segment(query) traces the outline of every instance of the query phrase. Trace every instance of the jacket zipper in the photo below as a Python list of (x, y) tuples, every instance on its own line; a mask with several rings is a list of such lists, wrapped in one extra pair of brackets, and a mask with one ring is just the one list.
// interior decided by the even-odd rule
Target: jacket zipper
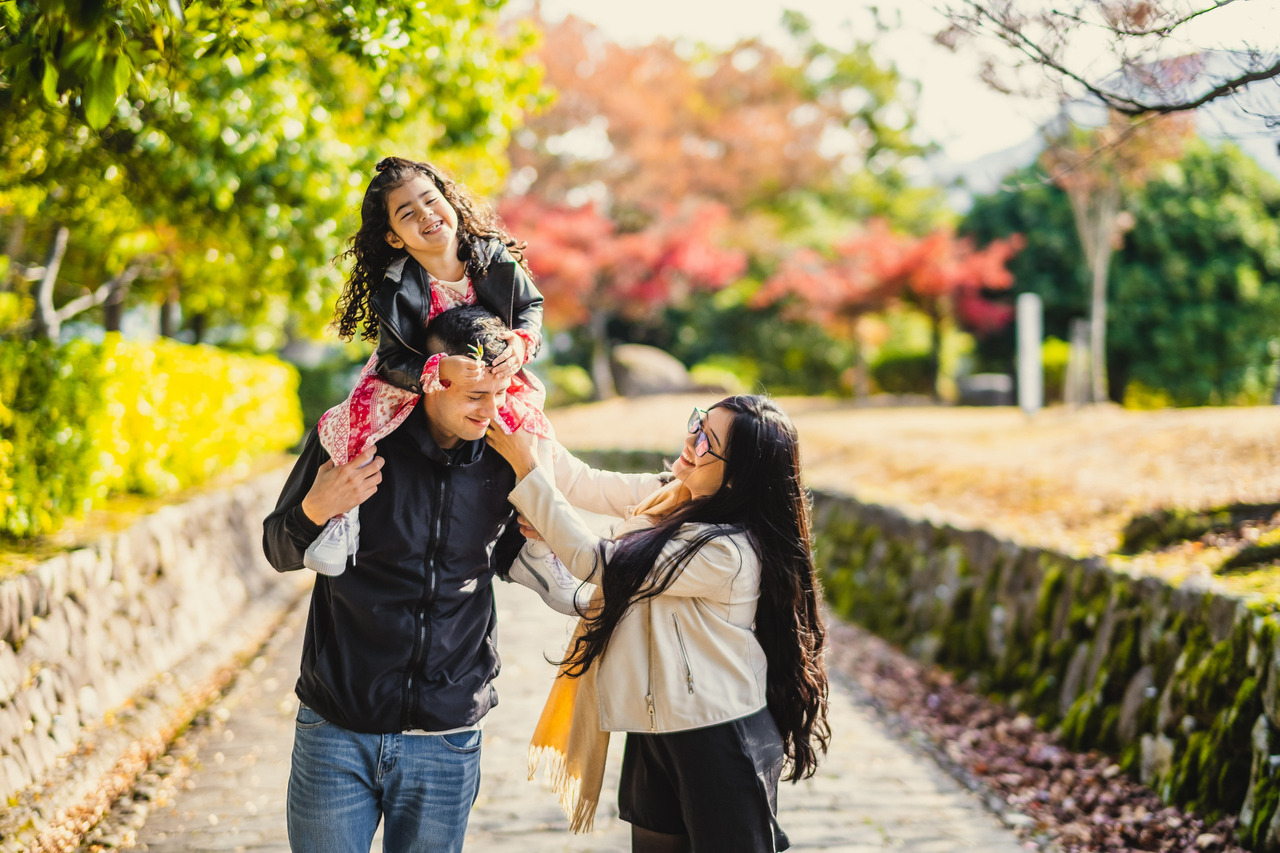
[(694, 682), (689, 659), (676, 613), (672, 613), (672, 619), (684, 664), (686, 672), (686, 678), (688, 693), (695, 694)]
[(656, 730), (656, 712), (653, 693), (652, 694), (653, 644), (652, 611), (651, 602), (646, 602), (647, 610), (646, 617), (646, 624), (648, 632), (648, 647), (647, 688), (645, 697), (651, 732)]
[(407, 674), (405, 690), (407, 697), (404, 707), (402, 726), (404, 730), (414, 728), (412, 721), (416, 707), (416, 699), (413, 691), (414, 681), (414, 673), (418, 666), (425, 663), (430, 637), (430, 625), (427, 616), (427, 610), (435, 599), (437, 582), (436, 559), (439, 552), (446, 493), (446, 481), (448, 473), (447, 467), (441, 474), (439, 482), (439, 491), (433, 526), (431, 547), (425, 560), (426, 576), (426, 588), (424, 597), (415, 611), (417, 648), (412, 656)]

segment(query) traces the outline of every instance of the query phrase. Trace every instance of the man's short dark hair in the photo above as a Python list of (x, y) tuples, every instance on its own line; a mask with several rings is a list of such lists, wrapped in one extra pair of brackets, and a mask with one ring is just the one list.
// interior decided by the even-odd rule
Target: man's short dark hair
[(468, 305), (453, 308), (443, 312), (429, 321), (427, 328), (427, 341), (429, 352), (450, 355), (473, 355), (473, 346), (483, 346), (483, 363), (490, 364), (506, 351), (508, 345), (502, 334), (508, 330), (502, 320), (486, 308), (479, 305)]

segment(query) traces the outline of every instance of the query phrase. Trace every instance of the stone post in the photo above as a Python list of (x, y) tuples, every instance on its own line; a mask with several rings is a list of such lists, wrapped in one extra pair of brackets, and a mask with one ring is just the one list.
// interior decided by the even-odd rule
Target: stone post
[(1018, 296), (1016, 306), (1017, 364), (1018, 403), (1023, 412), (1031, 416), (1043, 407), (1042, 327), (1043, 308), (1041, 299), (1036, 293), (1023, 293)]

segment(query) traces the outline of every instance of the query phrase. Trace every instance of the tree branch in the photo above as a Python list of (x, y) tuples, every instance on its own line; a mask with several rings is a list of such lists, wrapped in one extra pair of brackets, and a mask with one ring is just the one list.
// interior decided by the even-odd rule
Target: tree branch
[[(1126, 115), (1136, 116), (1148, 113), (1166, 114), (1194, 110), (1214, 100), (1237, 91), (1253, 83), (1280, 77), (1280, 57), (1266, 67), (1255, 67), (1221, 81), (1198, 95), (1180, 99), (1156, 99), (1128, 96), (1107, 89), (1071, 68), (1055, 54), (1027, 35), (1019, 23), (992, 10), (980, 0), (965, 0), (965, 5), (972, 11), (969, 20), (975, 28), (992, 28), (1004, 42), (1034, 63), (1063, 78), (1076, 84), (1101, 103)], [(1171, 26), (1175, 26), (1222, 7), (1235, 0), (1222, 0), (1216, 4), (1192, 13)], [(1129, 31), (1110, 27), (1119, 36), (1142, 36), (1145, 31)], [(1055, 11), (1054, 14), (1068, 20), (1084, 23), (1079, 17)], [(1256, 64), (1262, 58), (1255, 56), (1251, 64)]]
[(143, 268), (142, 262), (134, 260), (123, 272), (104, 283), (93, 291), (76, 298), (63, 305), (56, 313), (58, 320), (62, 322), (80, 313), (103, 303), (115, 293), (119, 292), (133, 283), (141, 273)]
[[(1194, 19), (1237, 1), (1235, 0), (1220, 0), (1212, 5), (1193, 12), (1181, 18), (1159, 27), (1148, 29), (1132, 29), (1110, 24), (1099, 25), (1103, 28), (1118, 35), (1140, 38), (1154, 35), (1164, 37), (1170, 35), (1172, 31)], [(1095, 22), (1088, 21), (1076, 14), (1052, 10), (1051, 14), (1084, 26), (1100, 26)]]
[(36, 312), (35, 321), (37, 334), (51, 338), (56, 337), (60, 322), (53, 304), (53, 290), (66, 248), (69, 232), (65, 226), (58, 226), (47, 260), (37, 286)]

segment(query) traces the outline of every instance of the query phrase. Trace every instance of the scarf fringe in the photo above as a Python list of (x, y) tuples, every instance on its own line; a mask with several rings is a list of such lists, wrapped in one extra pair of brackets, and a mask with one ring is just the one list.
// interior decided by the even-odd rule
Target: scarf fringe
[(598, 802), (594, 799), (583, 798), (581, 778), (568, 772), (567, 757), (564, 753), (552, 746), (536, 746), (531, 744), (528, 753), (528, 779), (534, 780), (539, 763), (545, 758), (547, 762), (544, 775), (544, 779), (553, 791), (558, 794), (560, 808), (570, 823), (570, 830), (575, 834), (585, 834), (592, 830)]

